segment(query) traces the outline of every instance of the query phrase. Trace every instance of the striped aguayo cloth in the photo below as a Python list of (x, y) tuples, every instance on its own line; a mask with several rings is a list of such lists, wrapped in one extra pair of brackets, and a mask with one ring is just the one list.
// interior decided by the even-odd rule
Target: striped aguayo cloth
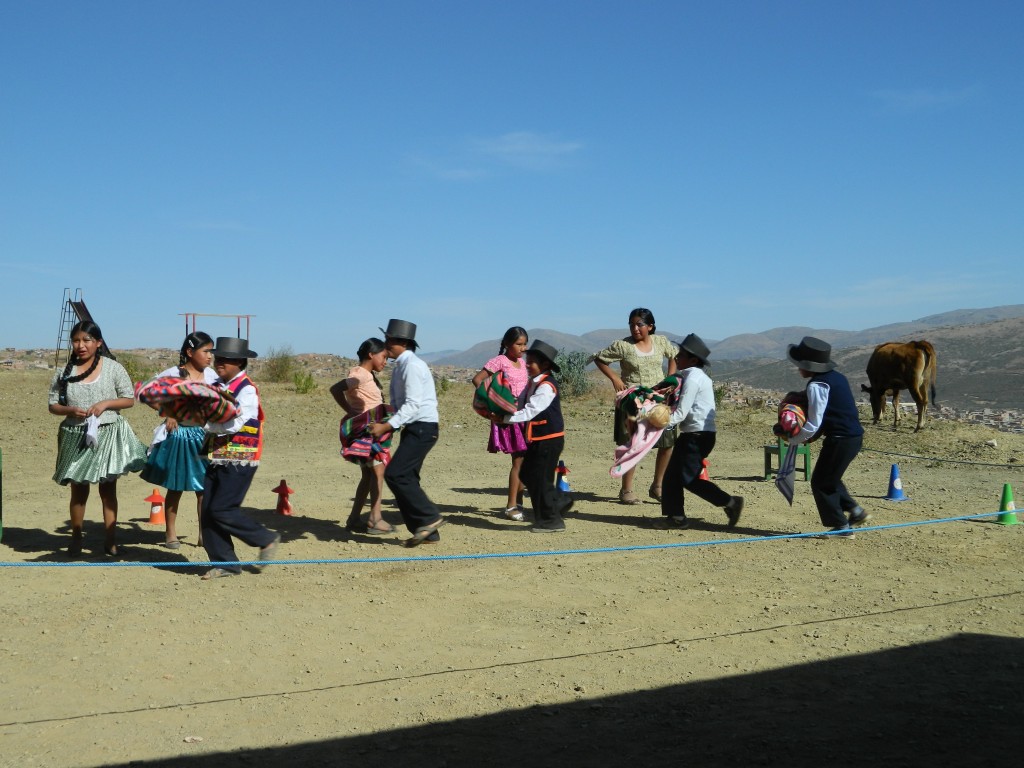
[(387, 464), (390, 459), (390, 449), (393, 433), (389, 432), (385, 439), (378, 441), (371, 436), (368, 428), (371, 423), (387, 421), (394, 412), (393, 407), (387, 404), (380, 404), (357, 416), (342, 420), (339, 427), (339, 437), (342, 446), (341, 451), (342, 457), (351, 462), (372, 460)]
[(504, 372), (498, 371), (482, 381), (475, 391), (472, 406), (473, 410), (480, 415), (486, 417), (492, 414), (502, 415), (515, 413), (518, 409), (517, 398), (512, 392)]
[(205, 383), (173, 377), (161, 377), (136, 386), (136, 397), (139, 401), (157, 410), (162, 417), (175, 419), (180, 422), (202, 425), (206, 423), (223, 423), (238, 417), (239, 410), (229, 392), (218, 390)]

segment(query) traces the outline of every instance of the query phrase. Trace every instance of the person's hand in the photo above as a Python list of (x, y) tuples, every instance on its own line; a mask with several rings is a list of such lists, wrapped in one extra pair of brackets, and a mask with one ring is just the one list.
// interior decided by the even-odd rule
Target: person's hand
[(89, 415), (87, 410), (79, 407), (69, 407), (69, 415), (79, 419), (84, 419)]
[(86, 416), (101, 416), (106, 409), (106, 401), (101, 401), (92, 405), (86, 412)]
[(165, 428), (168, 434), (173, 433), (177, 429), (179, 425), (176, 419), (172, 418), (167, 418), (165, 421)]
[(371, 435), (376, 439), (378, 439), (382, 437), (393, 429), (385, 422), (376, 422), (369, 425), (368, 429)]

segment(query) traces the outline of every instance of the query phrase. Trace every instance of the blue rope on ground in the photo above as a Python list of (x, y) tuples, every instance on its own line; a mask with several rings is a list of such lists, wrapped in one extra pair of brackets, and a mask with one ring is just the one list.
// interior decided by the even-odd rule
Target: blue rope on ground
[[(330, 564), (362, 564), (497, 559), (626, 552), (742, 544), (805, 538), (816, 538), (832, 534), (819, 531), (721, 540), (672, 542), (668, 543), (568, 550), (559, 550), (501, 553), (441, 555), (421, 557), (402, 557), (280, 560), (276, 561), (162, 562), (123, 561), (105, 562), (0, 562), (0, 567), (134, 567), (161, 568), (203, 568), (227, 566), (237, 567), (250, 566)], [(1002, 511), (938, 519), (861, 527), (857, 529), (857, 533), (973, 520), (1006, 514)]]
[(976, 462), (961, 460), (948, 459), (891, 452), (868, 448), (862, 448), (861, 451), (875, 453), (892, 456), (915, 459), (927, 461), (953, 463), (974, 466), (980, 466), (1011, 469), (1019, 469), (1024, 468), (1024, 464), (1003, 464)]

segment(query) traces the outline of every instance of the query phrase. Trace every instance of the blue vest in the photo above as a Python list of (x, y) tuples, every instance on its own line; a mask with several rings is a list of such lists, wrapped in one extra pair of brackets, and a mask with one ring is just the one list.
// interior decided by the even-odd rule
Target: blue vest
[(828, 400), (819, 432), (824, 436), (855, 437), (864, 435), (864, 430), (859, 420), (859, 416), (855, 400), (847, 378), (836, 370), (815, 374), (810, 381), (827, 383), (829, 390)]

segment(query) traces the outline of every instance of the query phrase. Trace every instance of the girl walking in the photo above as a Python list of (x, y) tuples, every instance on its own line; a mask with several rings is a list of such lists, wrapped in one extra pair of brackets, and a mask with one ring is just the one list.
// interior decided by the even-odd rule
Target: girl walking
[(139, 471), (145, 464), (147, 450), (118, 411), (134, 406), (133, 384), (126, 370), (111, 357), (101, 356), (100, 349), (104, 346), (101, 329), (92, 321), (81, 321), (72, 327), (70, 335), (72, 354), (64, 370), (55, 375), (49, 390), (49, 412), (64, 417), (58, 433), (58, 450), (53, 481), (71, 487), (70, 518), (72, 538), (67, 555), (77, 558), (82, 553), (84, 516), (91, 485), (98, 484), (105, 530), (104, 551), (109, 557), (120, 554), (116, 545), (117, 499), (117, 480), (121, 475)]
[[(502, 452), (512, 456), (512, 465), (510, 470), (507, 502), (504, 515), (508, 519), (521, 522), (525, 519), (522, 504), (524, 487), (520, 479), (520, 471), (528, 445), (520, 423), (505, 424), (492, 422), (487, 450), (492, 453)], [(512, 394), (517, 398), (527, 386), (530, 377), (524, 355), (529, 340), (527, 331), (520, 326), (508, 328), (502, 339), (498, 355), (488, 361), (473, 379), (473, 384), (476, 388), (489, 377), (497, 373), (502, 373)]]
[[(363, 342), (357, 350), (358, 365), (351, 369), (349, 376), (333, 385), (330, 391), (335, 400), (347, 414), (348, 418), (342, 425), (341, 433), (358, 434), (365, 425), (382, 419), (382, 411), (388, 410), (384, 403), (382, 387), (377, 376), (386, 367), (387, 355), (384, 342), (380, 338), (371, 337)], [(367, 455), (342, 455), (360, 465), (361, 478), (356, 490), (353, 506), (345, 526), (349, 530), (362, 530), (369, 535), (382, 535), (395, 532), (395, 528), (384, 520), (382, 514), (382, 491), (384, 483), (384, 472), (389, 454), (374, 453), (371, 446)], [(361, 520), (361, 512), (368, 495), (370, 500), (370, 511), (365, 527)]]
[[(197, 522), (201, 522), (203, 494), (206, 466), (200, 455), (206, 434), (202, 424), (177, 421), (168, 417), (163, 424), (167, 436), (151, 448), (148, 460), (140, 475), (143, 480), (164, 487), (167, 491), (165, 505), (166, 530), (164, 546), (169, 549), (180, 549), (180, 544), (176, 531), (176, 519), (180, 500), (184, 491), (195, 492), (197, 501)], [(178, 364), (160, 373), (157, 377), (175, 377), (212, 385), (219, 379), (211, 366), (212, 360), (213, 339), (205, 332), (193, 332), (185, 338), (180, 351)], [(202, 546), (201, 526), (197, 545)]]

